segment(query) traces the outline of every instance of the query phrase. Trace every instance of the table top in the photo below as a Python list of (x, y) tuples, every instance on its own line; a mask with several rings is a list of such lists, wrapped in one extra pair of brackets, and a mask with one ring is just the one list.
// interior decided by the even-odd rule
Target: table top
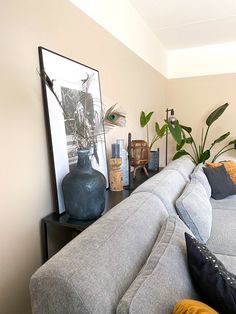
[[(144, 181), (148, 179), (143, 172), (137, 172), (136, 178), (132, 180), (132, 183), (130, 187), (119, 192), (116, 192), (108, 190), (106, 192), (105, 198), (106, 202), (104, 211), (102, 215), (103, 215), (112, 208), (126, 198), (132, 193), (134, 189), (144, 182)], [(42, 219), (42, 223), (48, 223), (61, 226), (68, 227), (81, 231), (84, 230), (98, 219), (92, 220), (79, 220), (73, 219), (66, 213), (60, 214), (57, 212), (53, 212), (47, 216)], [(148, 171), (150, 177), (158, 173), (162, 168), (158, 171)]]

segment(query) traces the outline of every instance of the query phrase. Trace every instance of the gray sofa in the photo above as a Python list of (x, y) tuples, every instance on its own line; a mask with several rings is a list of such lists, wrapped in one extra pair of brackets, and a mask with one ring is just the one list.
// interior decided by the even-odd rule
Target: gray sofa
[[(158, 174), (149, 179), (135, 190), (131, 196), (116, 206), (68, 244), (39, 269), (31, 278), (30, 287), (33, 314), (80, 314), (107, 314), (113, 313), (122, 314), (126, 313), (145, 314), (172, 313), (174, 305), (178, 300), (185, 298), (199, 298), (192, 284), (187, 265), (184, 232), (192, 233), (176, 212), (176, 200), (182, 196), (191, 177), (201, 183), (204, 192), (200, 193), (200, 200), (195, 200), (194, 194), (190, 200), (194, 206), (191, 221), (206, 236), (210, 230), (210, 236), (206, 244), (217, 256), (231, 272), (236, 273), (236, 196), (232, 196), (220, 201), (210, 199), (210, 188), (204, 175), (197, 176), (193, 173), (195, 166), (188, 157), (184, 157), (171, 163)], [(208, 221), (204, 222), (205, 216), (203, 211), (203, 222), (199, 227), (198, 207), (199, 203), (199, 214), (203, 209), (205, 196), (211, 205)]]

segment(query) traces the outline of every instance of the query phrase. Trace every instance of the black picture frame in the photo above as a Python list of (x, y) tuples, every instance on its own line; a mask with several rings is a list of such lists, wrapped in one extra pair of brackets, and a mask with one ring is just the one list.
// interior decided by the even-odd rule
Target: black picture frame
[[(57, 209), (60, 215), (65, 212), (65, 208), (61, 184), (64, 177), (72, 168), (76, 166), (77, 158), (75, 155), (69, 130), (65, 122), (62, 110), (56, 98), (46, 84), (42, 79), (42, 87), (43, 99), (45, 110), (49, 142), (52, 160), (52, 169), (56, 193)], [(81, 82), (89, 75), (93, 76), (93, 81), (90, 85), (89, 93), (95, 101), (93, 103), (93, 110), (98, 115), (102, 116), (102, 102), (100, 84), (99, 72), (95, 69), (40, 46), (38, 49), (39, 56), (40, 72), (45, 71), (50, 78), (55, 84), (55, 88), (58, 89), (57, 94), (61, 96), (61, 100), (66, 99), (65, 95), (69, 95), (76, 97), (77, 93), (81, 88)], [(96, 158), (92, 158), (92, 166), (103, 174), (106, 179), (106, 187), (109, 188), (106, 145), (105, 138), (105, 132), (102, 132), (98, 138), (97, 146), (98, 163)], [(74, 102), (67, 102), (67, 106), (72, 106)]]

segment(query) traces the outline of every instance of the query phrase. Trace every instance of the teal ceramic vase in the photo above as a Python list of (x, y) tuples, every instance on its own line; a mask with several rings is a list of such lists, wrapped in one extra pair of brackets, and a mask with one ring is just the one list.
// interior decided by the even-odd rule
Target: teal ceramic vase
[(67, 174), (64, 178), (62, 182), (62, 188), (64, 199), (65, 207), (66, 211), (71, 218), (79, 220), (90, 220), (98, 218), (104, 210), (105, 206), (105, 202), (106, 180), (103, 174), (92, 167), (90, 157), (90, 151), (85, 149), (78, 151), (78, 159), (77, 166)]

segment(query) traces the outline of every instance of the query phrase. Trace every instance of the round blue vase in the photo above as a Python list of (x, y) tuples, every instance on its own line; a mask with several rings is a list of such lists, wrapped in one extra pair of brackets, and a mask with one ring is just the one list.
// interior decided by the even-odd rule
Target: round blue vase
[(104, 210), (105, 206), (105, 202), (106, 180), (102, 173), (92, 168), (91, 161), (89, 157), (90, 151), (86, 149), (78, 151), (78, 159), (77, 166), (67, 174), (64, 178), (62, 182), (62, 188), (64, 199), (65, 207), (66, 211), (71, 218), (81, 220), (90, 220), (98, 218)]

